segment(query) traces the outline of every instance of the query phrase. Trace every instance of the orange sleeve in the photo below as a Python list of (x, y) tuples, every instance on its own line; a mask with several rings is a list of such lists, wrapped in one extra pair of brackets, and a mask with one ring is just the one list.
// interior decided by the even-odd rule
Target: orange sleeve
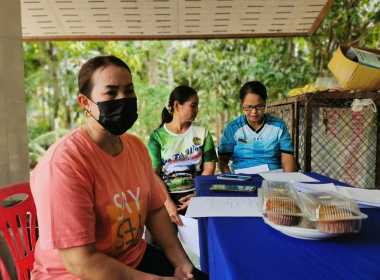
[(74, 247), (95, 242), (95, 229), (94, 198), (91, 186), (91, 181), (87, 176), (75, 169), (69, 164), (58, 162), (48, 162), (40, 169), (38, 173), (31, 177), (31, 187), (37, 210), (37, 216), (39, 228), (39, 240), (41, 249), (54, 249)]

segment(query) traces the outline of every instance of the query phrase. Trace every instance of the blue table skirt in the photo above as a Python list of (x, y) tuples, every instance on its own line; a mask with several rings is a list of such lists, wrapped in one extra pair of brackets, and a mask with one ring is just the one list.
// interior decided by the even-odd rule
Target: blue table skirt
[[(311, 279), (380, 279), (380, 209), (367, 209), (360, 210), (369, 216), (367, 219), (363, 220), (361, 231), (356, 234), (350, 233), (329, 239), (317, 241), (299, 239), (287, 236), (265, 224), (262, 218), (199, 218), (199, 229), (202, 270), (209, 274), (211, 279), (219, 280), (226, 279)], [(227, 193), (210, 193), (209, 188), (212, 184), (221, 183), (215, 176), (198, 176), (195, 180), (195, 184), (197, 196), (232, 196)], [(315, 173), (304, 173), (324, 183), (333, 183), (341, 186), (346, 184)], [(238, 182), (242, 185), (255, 185), (259, 188), (263, 179), (257, 175), (252, 175), (252, 181)], [(225, 180), (225, 184), (237, 184), (237, 182)], [(257, 196), (257, 194), (239, 194), (239, 196)]]

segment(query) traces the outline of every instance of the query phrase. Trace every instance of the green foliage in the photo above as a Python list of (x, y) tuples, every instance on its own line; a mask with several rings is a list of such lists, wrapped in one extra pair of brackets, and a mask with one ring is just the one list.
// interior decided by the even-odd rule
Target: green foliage
[[(36, 165), (46, 152), (49, 147), (56, 141), (56, 136), (55, 131), (50, 131), (52, 132), (45, 133), (32, 139), (29, 139), (29, 146), (28, 144), (29, 150), (30, 166), (33, 167)], [(70, 131), (68, 130), (60, 130), (59, 133), (59, 137), (61, 137), (65, 135)]]
[(326, 66), (339, 44), (353, 44), (369, 48), (380, 48), (380, 2), (372, 0), (337, 0), (328, 13), (315, 33), (309, 38), (285, 38), (173, 41), (83, 42), (34, 42), (24, 43), (25, 78), (31, 160), (34, 164), (54, 140), (53, 126), (55, 117), (60, 119), (61, 131), (69, 131), (84, 123), (85, 117), (77, 102), (77, 75), (82, 64), (96, 55), (114, 55), (122, 59), (130, 66), (138, 99), (139, 117), (130, 132), (135, 134), (146, 143), (150, 134), (161, 123), (161, 112), (171, 91), (178, 85), (189, 85), (198, 92), (200, 99), (199, 114), (196, 122), (208, 127), (217, 143), (227, 122), (242, 114), (239, 99), (239, 90), (244, 83), (251, 80), (259, 80), (267, 86), (269, 102), (284, 98), (290, 89), (314, 83), (318, 76), (332, 75)]

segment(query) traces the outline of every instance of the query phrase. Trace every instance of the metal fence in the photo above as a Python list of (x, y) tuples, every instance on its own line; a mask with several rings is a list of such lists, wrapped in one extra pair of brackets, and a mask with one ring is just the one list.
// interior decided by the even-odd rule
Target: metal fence
[[(315, 172), (360, 188), (380, 188), (380, 92), (355, 92), (345, 91), (343, 92), (318, 92), (308, 93), (275, 102), (268, 103), (267, 112), (284, 120), (293, 139), (298, 172)], [(371, 99), (376, 106), (368, 106), (358, 112), (354, 112), (351, 106), (354, 99)], [(373, 111), (377, 108), (377, 112)]]

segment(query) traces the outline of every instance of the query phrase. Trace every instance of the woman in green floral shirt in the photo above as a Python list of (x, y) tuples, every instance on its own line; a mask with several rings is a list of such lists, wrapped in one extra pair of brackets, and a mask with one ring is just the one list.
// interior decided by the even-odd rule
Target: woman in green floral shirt
[(162, 183), (162, 187), (166, 195), (166, 200), (165, 205), (173, 223), (182, 226), (182, 222), (179, 216), (178, 211), (183, 213), (187, 207), (191, 197), (195, 196), (194, 189), (194, 177), (198, 175), (213, 175), (216, 167), (217, 157), (212, 137), (207, 129), (193, 123), (198, 113), (198, 109), (199, 99), (196, 91), (188, 86), (177, 86), (172, 92), (162, 112), (162, 124), (151, 135), (148, 145), (149, 153), (152, 160), (153, 169)]

